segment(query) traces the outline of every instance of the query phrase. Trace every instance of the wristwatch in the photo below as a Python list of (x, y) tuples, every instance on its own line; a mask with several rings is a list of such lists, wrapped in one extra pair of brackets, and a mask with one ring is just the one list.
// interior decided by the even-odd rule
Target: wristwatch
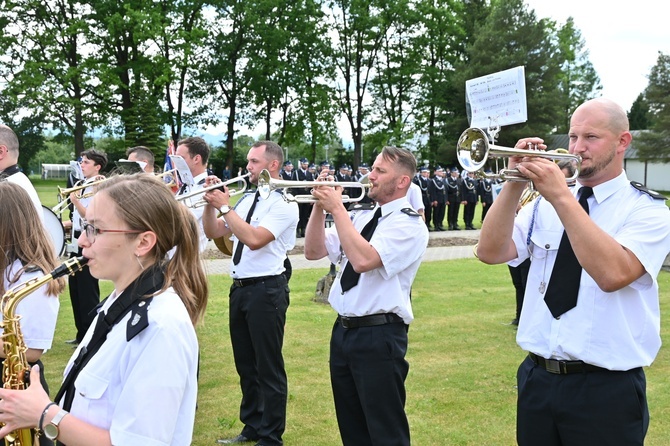
[(62, 408), (53, 418), (51, 422), (43, 428), (44, 433), (47, 439), (54, 441), (58, 438), (59, 434), (59, 429), (58, 425), (65, 416), (70, 413)]
[(222, 215), (225, 215), (231, 211), (233, 209), (228, 205), (224, 205), (220, 207), (219, 210)]

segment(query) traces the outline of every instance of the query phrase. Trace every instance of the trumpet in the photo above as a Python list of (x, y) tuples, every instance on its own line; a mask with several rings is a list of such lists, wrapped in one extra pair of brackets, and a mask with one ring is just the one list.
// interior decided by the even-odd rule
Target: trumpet
[(95, 181), (93, 181), (76, 185), (70, 188), (62, 188), (58, 185), (58, 193), (59, 203), (51, 209), (55, 214), (59, 215), (66, 210), (70, 203), (70, 194), (77, 192), (76, 195), (77, 199), (87, 198), (93, 195), (95, 191), (83, 192), (88, 188), (99, 184), (107, 180), (109, 178), (99, 175)]
[[(283, 180), (271, 178), (269, 171), (265, 169), (259, 174), (258, 183), (258, 189), (260, 197), (267, 198), (273, 190), (289, 188), (303, 188), (324, 186), (350, 188), (360, 188), (361, 192), (359, 196), (355, 197), (350, 197), (346, 195), (342, 196), (344, 203), (357, 202), (364, 198), (367, 190), (371, 187), (367, 176), (363, 177), (360, 182), (315, 181), (299, 181)], [(311, 195), (302, 195), (290, 196), (284, 195), (284, 200), (300, 203), (315, 203), (319, 201)]]
[(469, 172), (476, 172), (480, 177), (489, 178), (498, 178), (510, 181), (530, 181), (516, 169), (502, 169), (496, 174), (487, 174), (482, 172), (488, 158), (500, 158), (517, 156), (526, 157), (540, 157), (556, 161), (565, 160), (570, 160), (576, 163), (575, 173), (570, 177), (565, 178), (567, 182), (575, 181), (579, 175), (581, 163), (581, 156), (572, 154), (556, 152), (549, 152), (537, 150), (527, 150), (497, 146), (489, 144), (487, 135), (479, 128), (468, 128), (460, 136), (457, 146), (457, 158), (463, 169)]
[[(229, 189), (229, 195), (232, 196), (238, 195), (244, 193), (248, 187), (248, 183), (247, 178), (252, 174), (248, 173), (247, 174), (239, 176), (221, 183), (213, 184), (209, 186), (186, 194), (180, 195), (176, 197), (177, 201), (183, 201), (202, 194), (212, 190), (219, 189), (223, 190), (223, 187), (235, 183), (243, 183), (240, 189)], [(193, 208), (204, 206), (208, 204), (203, 198), (186, 206)]]

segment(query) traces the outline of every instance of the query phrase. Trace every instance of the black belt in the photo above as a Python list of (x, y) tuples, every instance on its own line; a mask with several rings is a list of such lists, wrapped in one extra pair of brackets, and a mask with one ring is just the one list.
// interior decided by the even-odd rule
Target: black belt
[(356, 317), (338, 316), (337, 321), (346, 329), (351, 329), (355, 328), (376, 326), (394, 323), (404, 323), (403, 319), (395, 313), (385, 313), (383, 314), (378, 314)]
[(610, 371), (607, 369), (603, 368), (586, 363), (580, 360), (575, 361), (573, 360), (564, 360), (546, 359), (529, 352), (528, 356), (532, 360), (534, 364), (553, 374), (567, 374)]
[(264, 282), (271, 279), (280, 278), (281, 274), (279, 275), (266, 276), (249, 278), (239, 279), (233, 279), (234, 286), (243, 287), (259, 283)]

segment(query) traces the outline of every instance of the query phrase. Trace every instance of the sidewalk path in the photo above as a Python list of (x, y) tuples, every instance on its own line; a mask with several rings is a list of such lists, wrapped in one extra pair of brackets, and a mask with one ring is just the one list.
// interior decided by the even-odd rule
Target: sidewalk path
[[(422, 261), (426, 262), (467, 258), (474, 258), (473, 247), (477, 243), (480, 230), (470, 231), (461, 230), (461, 231), (430, 232), (430, 239), (452, 238), (455, 237), (472, 239), (472, 243), (464, 246), (442, 246), (428, 247)], [(330, 266), (328, 259), (323, 259), (316, 261), (307, 260), (302, 253), (289, 256), (293, 269), (312, 269), (314, 268), (328, 270)], [(205, 260), (207, 274), (229, 274), (230, 257), (226, 257), (221, 259), (209, 259)], [(296, 240), (296, 246), (304, 246), (304, 239), (300, 238)], [(210, 241), (208, 249), (216, 249), (214, 243)]]

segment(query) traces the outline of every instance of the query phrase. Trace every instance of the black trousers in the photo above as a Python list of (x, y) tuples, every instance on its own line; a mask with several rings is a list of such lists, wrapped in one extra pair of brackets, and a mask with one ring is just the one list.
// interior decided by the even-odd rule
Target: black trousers
[(430, 227), (431, 220), (432, 214), (432, 207), (429, 195), (423, 194), (422, 195), (422, 201), (424, 206), (424, 210), (425, 222), (428, 227)]
[(446, 204), (437, 202), (439, 203), (432, 209), (432, 214), (433, 226), (435, 229), (442, 228), (445, 215), (445, 210)]
[(448, 223), (451, 228), (458, 226), (458, 216), (460, 208), (460, 201), (454, 200), (449, 200), (448, 211), (447, 209), (448, 217)]
[[(88, 266), (84, 266), (80, 271), (68, 277), (69, 291), (73, 311), (75, 326), (77, 331), (76, 336), (76, 341), (81, 341), (89, 327), (95, 317), (94, 308), (100, 303), (100, 298), (99, 281), (91, 275)], [(82, 252), (81, 247), (77, 254), (71, 253), (70, 257), (82, 256)], [(72, 239), (75, 240), (79, 237), (80, 233), (75, 232)]]
[(466, 227), (472, 227), (475, 211), (476, 205), (476, 201), (474, 202), (467, 202), (465, 206), (464, 207), (464, 222)]
[(519, 319), (522, 309), (528, 275), (531, 264), (531, 259), (529, 258), (516, 267), (508, 266), (513, 285), (515, 289), (516, 311), (515, 319)]
[(281, 445), (286, 421), (287, 389), (287, 379), (282, 352), (286, 314), (289, 303), (289, 293), (285, 275), (278, 275), (261, 282), (242, 287), (232, 284), (230, 291), (230, 307), (229, 311), (230, 333), (236, 369), (239, 376), (242, 395), (240, 410), (240, 419), (244, 425), (241, 434), (251, 439), (259, 439), (263, 445)]
[(537, 366), (527, 356), (518, 369), (517, 439), (519, 446), (534, 446), (540, 444), (544, 446), (643, 445), (649, 422), (649, 416), (646, 398), (646, 380), (642, 367), (623, 372), (606, 371), (563, 375), (552, 374)]
[(490, 207), (491, 207), (492, 203), (486, 203), (482, 202), (482, 210), (481, 221), (483, 222)]
[(297, 228), (300, 235), (304, 236), (305, 231), (309, 218), (311, 214), (312, 208), (313, 205), (308, 203), (298, 203), (299, 213), (299, 220)]
[(344, 446), (367, 446), (371, 445), (398, 446), (406, 446), (410, 444), (410, 434), (408, 422), (404, 409), (406, 395), (404, 383), (410, 366), (405, 359), (408, 344), (407, 325), (400, 323), (394, 323), (377, 326), (346, 329), (337, 321), (333, 327), (330, 348), (330, 372), (336, 412), (342, 442)]

